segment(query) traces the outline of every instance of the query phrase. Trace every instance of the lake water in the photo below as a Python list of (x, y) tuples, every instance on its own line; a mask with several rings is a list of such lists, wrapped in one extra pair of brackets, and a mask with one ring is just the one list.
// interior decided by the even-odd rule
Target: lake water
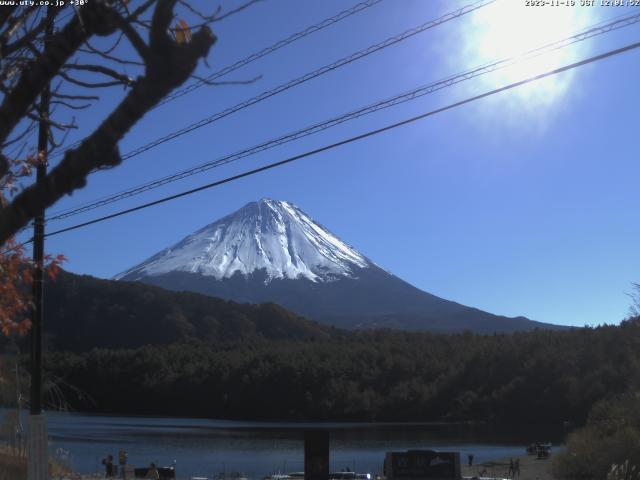
[(531, 427), (502, 430), (461, 425), (358, 423), (284, 423), (231, 421), (199, 419), (105, 416), (71, 413), (47, 412), (51, 455), (61, 451), (68, 452), (68, 461), (76, 471), (82, 473), (102, 472), (101, 459), (111, 453), (116, 459), (119, 448), (124, 448), (128, 453), (130, 463), (136, 466), (147, 466), (151, 461), (161, 466), (169, 466), (175, 461), (178, 477), (203, 476), (211, 477), (217, 472), (242, 471), (251, 480), (258, 480), (270, 473), (303, 471), (303, 433), (305, 428), (327, 428), (330, 432), (330, 467), (333, 472), (348, 468), (353, 471), (375, 473), (381, 471), (385, 452), (413, 449), (429, 449), (460, 452), (462, 461), (466, 461), (467, 454), (473, 454), (477, 463), (492, 459), (521, 455), (526, 445), (535, 441), (552, 441), (555, 445), (562, 441), (562, 430), (540, 427), (533, 431)]

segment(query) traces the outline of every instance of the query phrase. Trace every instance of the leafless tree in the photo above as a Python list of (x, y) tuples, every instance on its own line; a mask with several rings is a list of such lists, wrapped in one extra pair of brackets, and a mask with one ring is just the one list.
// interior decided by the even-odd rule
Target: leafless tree
[(629, 317), (640, 317), (640, 283), (632, 283), (633, 290), (629, 295), (632, 301), (629, 310)]
[[(125, 90), (123, 97), (97, 127), (83, 135), (83, 140), (66, 149), (62, 158), (48, 173), (44, 182), (34, 183), (16, 192), (11, 201), (5, 201), (0, 208), (0, 245), (4, 244), (33, 218), (39, 210), (50, 206), (62, 197), (85, 185), (88, 174), (98, 169), (111, 168), (121, 163), (118, 143), (139, 120), (175, 89), (192, 77), (201, 59), (205, 61), (216, 39), (209, 27), (211, 23), (218, 21), (249, 6), (258, 0), (250, 0), (231, 11), (223, 12), (219, 8), (209, 13), (200, 12), (184, 0), (141, 0), (138, 4), (124, 0), (92, 0), (75, 8), (20, 6), (0, 7), (0, 182), (11, 174), (15, 158), (23, 154), (28, 139), (42, 118), (39, 107), (41, 93), (51, 84), (51, 114), (45, 120), (49, 128), (49, 150), (61, 148), (67, 132), (77, 127), (72, 117), (60, 121), (63, 111), (69, 113), (90, 107), (99, 97), (99, 90), (119, 86)], [(52, 22), (57, 27), (48, 33), (47, 26)]]

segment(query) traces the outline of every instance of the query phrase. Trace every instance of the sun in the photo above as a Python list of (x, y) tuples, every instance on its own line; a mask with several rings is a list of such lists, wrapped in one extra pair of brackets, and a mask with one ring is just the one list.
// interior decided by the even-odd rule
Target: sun
[[(513, 64), (490, 74), (481, 76), (479, 80), (488, 88), (497, 88), (574, 62), (583, 56), (585, 49), (584, 44), (577, 44), (555, 50), (551, 49), (540, 55), (534, 56), (525, 56), (527, 52), (561, 40), (581, 31), (592, 21), (589, 9), (577, 7), (534, 7), (526, 6), (526, 2), (514, 0), (501, 0), (477, 11), (464, 31), (464, 57), (465, 69), (502, 59), (512, 59), (516, 60)], [(511, 100), (526, 101), (529, 106), (538, 106), (552, 103), (569, 88), (573, 75), (569, 72), (562, 75), (549, 77), (517, 88), (509, 96)]]

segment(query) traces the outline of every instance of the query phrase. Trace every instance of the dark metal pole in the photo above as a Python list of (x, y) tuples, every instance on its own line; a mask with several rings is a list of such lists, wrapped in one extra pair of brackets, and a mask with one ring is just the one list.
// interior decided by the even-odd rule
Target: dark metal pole
[[(33, 296), (32, 324), (31, 329), (31, 369), (30, 408), (27, 455), (27, 480), (46, 480), (49, 476), (48, 466), (47, 425), (46, 418), (42, 413), (42, 347), (43, 325), (44, 259), (44, 226), (45, 212), (43, 208), (34, 216), (33, 259), (34, 263), (33, 286), (32, 290)], [(50, 101), (51, 95), (49, 82), (40, 94), (38, 148), (38, 160), (36, 182), (41, 183), (46, 180)], [(44, 48), (44, 54), (46, 56), (50, 39), (53, 34), (53, 7), (48, 7), (47, 12), (48, 19), (45, 33)]]
[[(31, 336), (31, 378), (30, 401), (30, 414), (39, 415), (42, 410), (42, 343), (43, 321), (43, 305), (44, 273), (43, 263), (44, 259), (44, 227), (45, 213), (43, 208), (34, 218), (33, 253), (34, 270), (32, 291), (33, 295), (33, 302)], [(48, 130), (48, 123), (51, 93), (50, 92), (50, 84), (47, 84), (40, 95), (40, 105), (39, 112), (40, 116), (38, 138), (38, 160), (36, 182), (41, 183), (45, 180), (47, 168)], [(50, 20), (46, 28), (45, 51), (48, 39), (53, 33), (53, 21)]]
[(304, 430), (304, 458), (305, 480), (324, 480), (328, 479), (329, 473), (329, 430), (317, 429)]

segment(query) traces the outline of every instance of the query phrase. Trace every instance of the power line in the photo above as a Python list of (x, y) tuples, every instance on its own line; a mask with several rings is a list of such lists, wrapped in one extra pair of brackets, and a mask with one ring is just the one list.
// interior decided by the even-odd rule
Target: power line
[(497, 1), (495, 0), (480, 0), (408, 30), (400, 34), (389, 38), (327, 65), (263, 92), (258, 95), (216, 113), (180, 129), (172, 132), (137, 148), (123, 155), (121, 160), (126, 160), (149, 150), (235, 113), (311, 80), (368, 56), (376, 52), (401, 42), (418, 34), (457, 18), (470, 13)]
[(213, 81), (250, 63), (274, 52), (298, 40), (323, 29), (364, 10), (382, 1), (383, 0), (367, 0), (339, 13), (292, 35), (271, 45), (209, 75), (205, 81), (200, 80), (193, 84), (177, 90), (163, 99), (156, 107), (164, 104), (189, 93), (199, 88), (209, 82)]
[(347, 113), (259, 144), (202, 164), (102, 198), (89, 203), (54, 213), (48, 221), (62, 220), (81, 213), (86, 212), (173, 182), (215, 168), (316, 133), (357, 118), (416, 99), (439, 90), (530, 59), (596, 36), (640, 22), (640, 13), (623, 17), (619, 17), (607, 23), (601, 22), (571, 36), (515, 56), (489, 63), (445, 78)]
[(345, 57), (269, 90), (265, 91), (258, 95), (166, 135), (133, 150), (123, 155), (122, 159), (126, 160), (174, 139), (210, 124), (297, 86), (363, 58), (435, 27), (481, 8), (497, 0), (480, 0), (411, 29)]
[[(491, 4), (498, 0), (478, 0), (459, 9), (448, 13), (387, 39), (320, 68), (251, 98), (183, 128), (166, 135), (133, 150), (123, 155), (121, 160), (126, 160), (158, 146), (230, 115), (315, 78), (383, 49), (405, 40), (425, 31)], [(50, 220), (65, 218), (55, 214)], [(79, 144), (82, 140), (75, 143)]]
[(342, 146), (382, 133), (473, 102), (547, 77), (633, 50), (640, 47), (640, 41), (620, 48), (616, 49), (524, 79), (507, 85), (448, 105), (380, 128), (376, 129), (297, 155), (217, 181), (134, 207), (55, 231), (48, 233), (46, 237), (57, 235), (111, 219), (130, 213), (193, 194), (197, 192), (209, 189), (269, 170)]
[[(152, 108), (152, 110), (173, 100), (189, 93), (204, 85), (243, 67), (307, 36), (322, 30), (383, 1), (384, 0), (365, 0), (348, 9), (341, 11), (334, 15), (289, 36), (271, 45), (249, 55), (209, 75), (204, 81), (200, 80), (190, 85), (176, 91), (165, 97), (162, 101)], [(76, 147), (82, 143), (85, 139), (81, 139), (67, 146), (64, 150), (59, 151), (54, 155), (59, 155), (64, 151)]]

